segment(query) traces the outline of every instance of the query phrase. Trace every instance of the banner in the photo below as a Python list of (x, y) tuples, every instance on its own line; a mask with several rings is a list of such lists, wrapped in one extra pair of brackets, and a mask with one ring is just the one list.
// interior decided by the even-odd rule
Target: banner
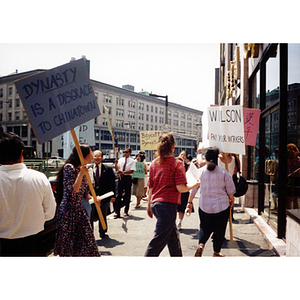
[(113, 136), (112, 127), (110, 119), (109, 111), (107, 107), (105, 106), (104, 106), (106, 118), (107, 119), (108, 129), (112, 136)]
[(94, 118), (101, 114), (94, 93), (91, 83), (89, 79), (87, 67), (84, 59), (80, 59), (69, 63), (16, 81), (15, 83), (33, 130), (37, 139), (40, 144), (45, 142)]
[(244, 108), (244, 122), (245, 140), (245, 144), (249, 146), (254, 146), (256, 145), (256, 141), (259, 123), (260, 115), (260, 111), (261, 110), (257, 109)]
[(212, 147), (214, 146), (219, 148), (220, 152), (240, 154), (244, 155), (245, 153), (244, 121), (243, 112), (243, 105), (235, 105), (233, 106), (214, 106), (208, 108), (208, 122), (209, 142), (209, 146)]
[(155, 150), (157, 149), (157, 145), (159, 141), (159, 137), (161, 136), (161, 131), (140, 131), (140, 149), (143, 150)]

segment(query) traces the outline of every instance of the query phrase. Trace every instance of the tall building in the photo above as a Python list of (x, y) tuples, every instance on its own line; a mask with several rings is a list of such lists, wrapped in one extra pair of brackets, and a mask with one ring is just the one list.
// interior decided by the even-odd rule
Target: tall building
[[(110, 132), (108, 131), (107, 122), (104, 111), (104, 105), (108, 108), (111, 119), (115, 140), (119, 149), (124, 149), (124, 147), (129, 147), (133, 150), (141, 149), (139, 131), (153, 131), (172, 132), (176, 138), (176, 145), (175, 154), (177, 155), (183, 150), (195, 156), (197, 144), (202, 141), (202, 111), (168, 101), (168, 105), (163, 97), (155, 97), (144, 91), (139, 93), (134, 91), (134, 86), (128, 84), (122, 86), (122, 88), (114, 86), (91, 79), (93, 88), (101, 113), (94, 121), (95, 145), (91, 148), (96, 149), (101, 149), (105, 155), (110, 153), (113, 148)], [(0, 130), (7, 131), (12, 131), (20, 135), (26, 145), (36, 147), (38, 157), (43, 157), (56, 155), (63, 156), (63, 136), (60, 136), (40, 146), (37, 142), (15, 86), (13, 81), (44, 70), (34, 70), (29, 72), (12, 74), (4, 77), (0, 77)], [(167, 125), (166, 122), (166, 111), (167, 113)]]
[[(249, 188), (245, 198), (246, 205), (254, 208), (277, 233), (277, 238), (285, 238), (291, 228), (286, 225), (289, 216), (299, 223), (298, 228), (300, 228), (300, 221), (295, 216), (294, 211), (298, 210), (300, 203), (300, 181), (296, 179), (300, 177), (299, 166), (292, 172), (293, 167), (287, 158), (287, 145), (291, 143), (300, 148), (300, 77), (299, 73), (300, 57), (300, 44), (269, 43), (253, 44), (234, 44), (220, 44), (219, 90), (218, 105), (230, 105), (241, 104), (247, 108), (260, 109), (260, 120), (257, 138), (255, 146), (246, 146), (246, 155), (241, 156), (243, 176), (248, 179)], [(300, 238), (293, 249), (300, 254)]]

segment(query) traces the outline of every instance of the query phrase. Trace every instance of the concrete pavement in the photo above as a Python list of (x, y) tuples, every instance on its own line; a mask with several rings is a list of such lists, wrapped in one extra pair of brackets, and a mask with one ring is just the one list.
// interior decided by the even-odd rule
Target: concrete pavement
[[(98, 232), (98, 227), (95, 226), (94, 231), (98, 246), (102, 256), (139, 257), (143, 257), (148, 244), (152, 238), (156, 222), (155, 217), (149, 218), (146, 211), (147, 202), (143, 201), (138, 209), (134, 208), (137, 199), (132, 195), (131, 200), (132, 200), (128, 218), (123, 216), (123, 207), (121, 210), (121, 218), (117, 219), (113, 219), (113, 214), (108, 217), (108, 237), (101, 239)], [(233, 233), (233, 241), (230, 241), (229, 226), (229, 222), (226, 231), (226, 241), (224, 241), (221, 251), (227, 257), (272, 257), (279, 256), (272, 244), (267, 240), (253, 220), (253, 216), (250, 215), (247, 210), (243, 210), (239, 204), (235, 204), (234, 212)], [(181, 245), (184, 257), (193, 257), (198, 244), (199, 223), (198, 208), (198, 197), (195, 197), (194, 202), (195, 212), (188, 217), (184, 217), (180, 234)], [(211, 257), (213, 253), (212, 239), (208, 239), (203, 253), (203, 257)], [(167, 247), (161, 253), (160, 257), (169, 257), (169, 253)]]

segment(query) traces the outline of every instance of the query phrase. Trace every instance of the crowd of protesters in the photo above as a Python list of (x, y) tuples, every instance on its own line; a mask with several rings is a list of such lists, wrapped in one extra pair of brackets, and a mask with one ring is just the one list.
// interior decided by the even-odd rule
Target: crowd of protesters
[[(57, 221), (54, 249), (54, 255), (63, 256), (100, 256), (94, 233), (94, 222), (99, 222), (99, 234), (102, 239), (107, 237), (107, 216), (114, 211), (114, 218), (121, 218), (121, 209), (124, 208), (123, 217), (129, 217), (131, 194), (136, 197), (135, 209), (139, 209), (142, 200), (147, 201), (147, 214), (152, 219), (154, 215), (157, 220), (153, 237), (146, 250), (145, 256), (158, 256), (167, 245), (171, 256), (182, 256), (179, 233), (186, 210), (193, 211), (192, 202), (197, 191), (200, 187), (199, 211), (200, 225), (199, 245), (194, 256), (201, 256), (205, 243), (211, 234), (214, 233), (214, 256), (223, 257), (220, 251), (230, 208), (233, 208), (233, 196), (235, 189), (231, 176), (226, 170), (218, 166), (218, 149), (207, 149), (205, 159), (200, 164), (184, 151), (176, 158), (174, 154), (175, 148), (175, 137), (171, 134), (161, 135), (153, 162), (145, 162), (145, 151), (140, 151), (135, 158), (131, 158), (131, 148), (123, 149), (123, 157), (116, 159), (114, 169), (102, 163), (103, 155), (100, 150), (92, 151), (88, 144), (79, 144), (84, 160), (82, 165), (76, 146), (57, 175), (56, 202), (49, 181), (44, 174), (27, 168), (23, 161), (24, 144), (16, 134), (1, 134), (0, 147), (0, 246), (1, 256), (42, 256), (38, 248), (38, 235), (44, 228), (44, 222), (56, 217)], [(201, 170), (199, 179), (190, 185), (187, 181), (186, 172), (193, 162)], [(91, 178), (97, 197), (93, 199), (88, 183), (87, 177)], [(97, 207), (100, 208), (105, 224), (100, 221)], [(101, 195), (112, 192), (106, 199), (100, 199)]]

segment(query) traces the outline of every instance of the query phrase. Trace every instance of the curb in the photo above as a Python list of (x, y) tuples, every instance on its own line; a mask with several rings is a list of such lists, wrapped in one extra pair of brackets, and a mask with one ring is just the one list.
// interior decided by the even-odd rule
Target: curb
[(261, 232), (265, 237), (268, 242), (274, 249), (280, 258), (281, 257), (285, 257), (286, 255), (286, 244), (283, 240), (276, 237), (276, 233), (275, 232), (266, 222), (262, 217), (258, 215), (255, 209), (251, 208), (245, 208), (245, 209), (248, 213), (253, 221)]

